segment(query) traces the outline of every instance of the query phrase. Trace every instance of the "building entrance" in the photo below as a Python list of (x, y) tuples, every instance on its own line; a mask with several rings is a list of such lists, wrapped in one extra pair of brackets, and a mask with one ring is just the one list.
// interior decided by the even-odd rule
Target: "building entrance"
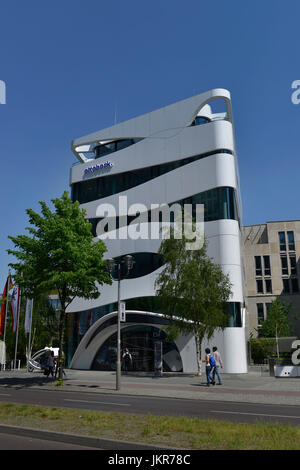
[[(182, 361), (178, 350), (174, 342), (168, 342), (166, 339), (166, 333), (162, 330), (152, 326), (137, 325), (124, 328), (121, 331), (121, 345), (122, 355), (127, 347), (132, 357), (132, 361), (131, 370), (139, 372), (154, 372), (154, 353), (155, 347), (154, 345), (156, 341), (162, 341), (163, 357), (163, 370), (166, 372), (182, 372), (183, 368)], [(117, 333), (108, 338), (98, 351), (94, 359), (92, 366), (92, 370), (116, 370), (117, 346)]]

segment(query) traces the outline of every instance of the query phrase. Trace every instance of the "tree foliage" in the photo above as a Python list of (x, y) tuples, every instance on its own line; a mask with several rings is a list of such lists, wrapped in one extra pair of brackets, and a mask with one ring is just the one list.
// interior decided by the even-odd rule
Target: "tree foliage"
[(53, 199), (54, 211), (50, 209), (45, 202), (40, 201), (41, 215), (31, 209), (27, 209), (30, 225), (27, 229), (30, 235), (9, 236), (16, 248), (7, 250), (9, 254), (13, 255), (17, 261), (9, 264), (14, 270), (13, 279), (20, 286), (23, 296), (34, 299), (53, 290), (57, 291), (61, 306), (59, 326), (59, 344), (60, 350), (59, 363), (60, 367), (59, 378), (62, 379), (62, 368), (61, 359), (63, 340), (63, 335), (66, 317), (66, 310), (75, 297), (81, 297), (87, 299), (96, 299), (99, 295), (99, 285), (112, 283), (103, 258), (106, 247), (102, 241), (94, 242), (90, 224), (85, 218), (85, 211), (80, 209), (78, 201), (73, 203), (66, 190), (61, 198)]
[(179, 332), (188, 333), (192, 332), (195, 336), (198, 365), (198, 373), (201, 374), (201, 345), (204, 337), (210, 338), (217, 328), (224, 329), (227, 325), (227, 317), (225, 313), (225, 305), (231, 294), (231, 284), (228, 276), (223, 273), (220, 266), (214, 263), (207, 255), (207, 246), (205, 242), (199, 250), (186, 250), (186, 240), (184, 236), (180, 239), (175, 239), (173, 231), (170, 238), (162, 241), (159, 252), (163, 257), (165, 265), (156, 281), (156, 293), (161, 299), (164, 313), (168, 318), (171, 324), (175, 326)]
[(291, 321), (289, 317), (291, 309), (291, 305), (281, 301), (278, 299), (274, 299), (276, 300), (272, 301), (268, 310), (266, 320), (262, 322), (261, 328), (258, 330), (260, 337), (271, 338), (275, 338), (277, 346), (277, 355), (279, 358), (279, 346), (278, 337), (291, 336)]

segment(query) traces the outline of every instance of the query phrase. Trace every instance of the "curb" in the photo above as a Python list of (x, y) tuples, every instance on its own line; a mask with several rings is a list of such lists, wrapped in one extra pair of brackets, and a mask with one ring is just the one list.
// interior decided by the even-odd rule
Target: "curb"
[(91, 447), (101, 450), (150, 450), (154, 451), (172, 449), (168, 447), (158, 446), (148, 444), (138, 443), (93, 437), (70, 434), (53, 431), (38, 430), (31, 428), (27, 428), (0, 424), (0, 433), (12, 434), (19, 436), (24, 436), (24, 434), (28, 437), (45, 440), (63, 442), (76, 445)]

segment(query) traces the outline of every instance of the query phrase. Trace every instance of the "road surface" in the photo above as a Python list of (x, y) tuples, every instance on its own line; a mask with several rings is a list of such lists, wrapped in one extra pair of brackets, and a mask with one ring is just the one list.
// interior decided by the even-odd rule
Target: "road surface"
[(0, 394), (0, 401), (48, 406), (92, 410), (115, 411), (128, 413), (195, 417), (202, 419), (218, 419), (244, 423), (252, 423), (257, 421), (272, 422), (278, 422), (300, 426), (300, 407), (291, 405), (266, 404), (218, 401), (167, 398), (143, 396), (136, 396), (92, 393), (69, 391), (52, 391), (33, 389), (1, 389)]

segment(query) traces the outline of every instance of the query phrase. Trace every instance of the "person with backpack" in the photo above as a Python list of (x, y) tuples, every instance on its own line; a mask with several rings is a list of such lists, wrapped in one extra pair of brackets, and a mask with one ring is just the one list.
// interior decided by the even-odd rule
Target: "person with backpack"
[(206, 348), (205, 350), (206, 356), (204, 361), (206, 364), (206, 370), (207, 386), (210, 386), (210, 384), (215, 385), (215, 383), (212, 377), (211, 378), (211, 373), (213, 372), (216, 365), (215, 359), (214, 358), (211, 354), (211, 352), (209, 348)]

